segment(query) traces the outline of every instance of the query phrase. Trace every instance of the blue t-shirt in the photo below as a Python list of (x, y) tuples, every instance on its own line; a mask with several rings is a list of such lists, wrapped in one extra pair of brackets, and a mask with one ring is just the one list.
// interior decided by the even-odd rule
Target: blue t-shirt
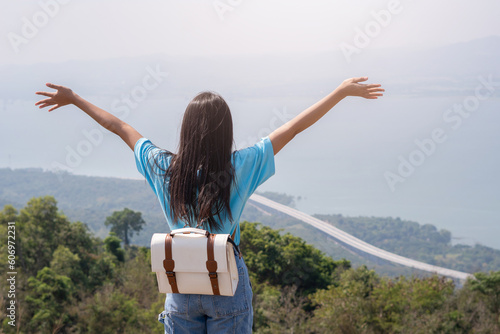
[[(232, 235), (235, 230), (235, 243), (239, 246), (240, 236), (239, 220), (245, 205), (248, 199), (259, 186), (275, 173), (274, 154), (272, 144), (268, 136), (252, 146), (232, 153), (232, 161), (235, 171), (235, 177), (231, 188), (230, 205), (233, 220), (232, 224), (228, 218), (221, 222), (222, 230), (212, 232), (227, 234)], [(161, 149), (152, 144), (151, 141), (145, 138), (141, 138), (136, 142), (134, 150), (136, 164), (139, 172), (144, 176), (155, 193), (158, 199), (171, 230), (184, 227), (185, 223), (180, 221), (173, 221), (169, 207), (168, 180), (165, 186), (161, 170), (156, 165), (154, 161)], [(158, 162), (164, 171), (169, 166), (172, 156), (162, 155)]]

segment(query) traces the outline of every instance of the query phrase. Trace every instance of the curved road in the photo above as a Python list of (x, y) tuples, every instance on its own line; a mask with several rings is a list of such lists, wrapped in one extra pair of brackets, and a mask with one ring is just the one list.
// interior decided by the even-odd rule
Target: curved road
[(279, 211), (300, 220), (326, 233), (342, 244), (346, 244), (360, 251), (394, 263), (448, 277), (464, 280), (472, 276), (471, 274), (444, 268), (428, 264), (418, 261), (403, 257), (376, 247), (365, 242), (329, 224), (302, 212), (273, 201), (259, 195), (253, 194), (249, 199), (255, 202), (268, 207)]

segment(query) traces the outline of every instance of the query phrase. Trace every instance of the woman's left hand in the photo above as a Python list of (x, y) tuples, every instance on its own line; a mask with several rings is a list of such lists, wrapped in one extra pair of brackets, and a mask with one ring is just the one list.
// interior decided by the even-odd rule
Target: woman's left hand
[(38, 105), (40, 109), (50, 106), (54, 106), (48, 110), (49, 112), (66, 105), (74, 103), (76, 95), (71, 89), (63, 86), (47, 83), (46, 86), (58, 90), (55, 92), (36, 92), (36, 94), (48, 97), (49, 98), (38, 101), (34, 105)]

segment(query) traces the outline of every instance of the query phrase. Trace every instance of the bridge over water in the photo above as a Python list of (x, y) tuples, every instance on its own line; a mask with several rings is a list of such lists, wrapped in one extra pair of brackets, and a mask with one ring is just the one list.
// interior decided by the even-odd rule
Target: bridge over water
[(346, 245), (360, 252), (388, 261), (405, 266), (437, 274), (443, 276), (464, 280), (473, 276), (468, 273), (453, 270), (429, 264), (404, 257), (381, 249), (365, 242), (329, 224), (300, 211), (278, 203), (256, 194), (253, 194), (250, 198), (250, 200), (278, 211), (300, 220), (326, 233), (341, 244)]

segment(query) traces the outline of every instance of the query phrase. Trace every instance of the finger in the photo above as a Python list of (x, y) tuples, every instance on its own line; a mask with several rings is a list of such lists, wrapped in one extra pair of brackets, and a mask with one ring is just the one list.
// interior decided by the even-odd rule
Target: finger
[(385, 90), (386, 89), (378, 88), (368, 88), (370, 89), (366, 89), (370, 92), (384, 92)]
[(58, 89), (57, 90), (62, 88), (64, 86), (57, 85), (50, 83), (46, 83), (46, 86), (54, 89)]
[(59, 105), (55, 105), (55, 106), (48, 110), (50, 112), (54, 110), (55, 110), (60, 107)]
[(37, 92), (34, 94), (41, 95), (49, 97), (52, 97), (56, 94), (52, 92)]
[(48, 99), (41, 100), (35, 103), (35, 105), (44, 104), (50, 101), (52, 99), (50, 98)]
[(374, 88), (381, 87), (381, 84), (367, 84), (366, 87), (369, 88)]
[(54, 105), (56, 103), (44, 103), (40, 105), (39, 106), (40, 109), (43, 108)]
[(39, 105), (41, 108), (44, 107), (54, 105), (57, 103), (53, 101), (44, 101), (46, 102), (39, 101), (38, 103), (37, 101), (37, 105), (39, 103), (41, 104)]
[(42, 104), (52, 105), (56, 103), (53, 99), (43, 99), (45, 100), (41, 100), (35, 103), (35, 105)]
[(355, 83), (367, 81), (368, 79), (368, 77), (356, 77), (358, 78), (353, 78), (353, 82)]

